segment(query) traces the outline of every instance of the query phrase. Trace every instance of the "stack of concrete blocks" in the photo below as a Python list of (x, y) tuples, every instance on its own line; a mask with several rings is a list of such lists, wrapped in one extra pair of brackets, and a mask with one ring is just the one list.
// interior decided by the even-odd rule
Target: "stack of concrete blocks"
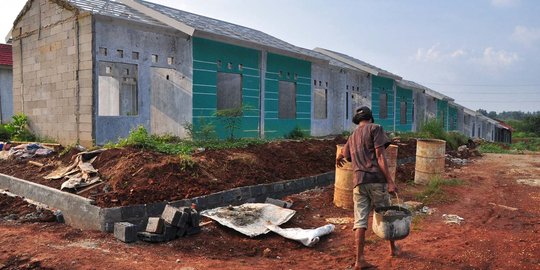
[(150, 217), (148, 220), (146, 230), (137, 234), (140, 240), (148, 242), (165, 242), (174, 240), (177, 238), (183, 237), (187, 235), (192, 235), (200, 232), (200, 214), (193, 208), (187, 207), (179, 208), (167, 205), (162, 213), (161, 217)]

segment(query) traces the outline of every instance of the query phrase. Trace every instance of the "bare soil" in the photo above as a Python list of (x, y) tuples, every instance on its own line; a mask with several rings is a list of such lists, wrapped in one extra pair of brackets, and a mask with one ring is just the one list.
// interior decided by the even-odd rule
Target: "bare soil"
[[(200, 234), (162, 244), (151, 244), (145, 243), (125, 244), (114, 239), (112, 235), (98, 232), (83, 232), (61, 224), (0, 222), (0, 263), (11, 269), (171, 269), (350, 269), (353, 262), (352, 211), (337, 208), (332, 205), (333, 186), (286, 197), (294, 202), (293, 209), (298, 212), (284, 227), (311, 228), (327, 224), (326, 218), (343, 221), (331, 235), (325, 237), (313, 248), (309, 248), (271, 233), (260, 237), (250, 238), (213, 222), (206, 224)], [(538, 239), (540, 228), (540, 188), (517, 184), (516, 179), (538, 178), (540, 170), (535, 164), (540, 164), (540, 155), (501, 155), (489, 154), (461, 168), (450, 171), (448, 177), (462, 179), (465, 185), (444, 187), (449, 200), (428, 206), (437, 209), (434, 214), (414, 219), (412, 233), (405, 239), (398, 242), (402, 249), (402, 255), (397, 258), (390, 257), (387, 243), (379, 239), (368, 229), (366, 256), (371, 263), (378, 265), (380, 269), (540, 269), (540, 243)], [(417, 186), (400, 184), (401, 198), (410, 199), (423, 188)], [(466, 219), (461, 225), (445, 224), (442, 219), (442, 214), (456, 214)], [(489, 203), (518, 208), (515, 212)]]
[[(331, 140), (281, 141), (239, 149), (209, 150), (193, 155), (193, 163), (187, 162), (179, 157), (133, 148), (110, 149), (100, 154), (93, 164), (106, 183), (80, 195), (96, 200), (98, 206), (104, 207), (179, 200), (209, 194), (236, 187), (281, 181), (319, 174), (334, 170), (336, 145), (347, 142), (344, 138), (339, 137)], [(43, 178), (60, 166), (67, 166), (77, 152), (73, 150), (61, 157), (55, 156), (31, 159), (46, 166), (41, 167), (29, 164), (27, 160), (9, 160), (0, 162), (0, 172), (55, 188), (59, 188), (64, 180), (47, 180)]]

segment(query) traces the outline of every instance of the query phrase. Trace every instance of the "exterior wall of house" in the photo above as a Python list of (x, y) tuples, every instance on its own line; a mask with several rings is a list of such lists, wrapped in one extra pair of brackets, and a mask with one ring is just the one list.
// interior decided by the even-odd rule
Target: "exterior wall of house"
[[(155, 134), (169, 134), (182, 137), (187, 135), (184, 127), (186, 123), (191, 123), (192, 89), (192, 43), (187, 37), (163, 28), (147, 26), (101, 16), (96, 16), (95, 23), (95, 43), (93, 52), (95, 57), (95, 66), (94, 77), (95, 81), (94, 100), (96, 107), (94, 112), (95, 122), (95, 136), (97, 144), (103, 144), (128, 135), (130, 131), (140, 125)], [(116, 94), (115, 102), (108, 102), (110, 88), (106, 83), (111, 80), (107, 75), (107, 69), (111, 69), (114, 74), (119, 68), (120, 75), (112, 80), (116, 85), (113, 90), (119, 85), (119, 91), (124, 91), (127, 79), (131, 80), (131, 87), (136, 87), (132, 95), (126, 96)], [(134, 110), (127, 113), (118, 112), (110, 113), (112, 107), (121, 106), (126, 102), (133, 103)], [(126, 73), (128, 69), (132, 70), (132, 74)]]
[(447, 130), (450, 131), (459, 131), (458, 124), (458, 109), (454, 106), (449, 105), (448, 108), (448, 119)]
[[(331, 78), (332, 71), (329, 65), (316, 64), (314, 63), (311, 68), (311, 76), (313, 81), (312, 86), (312, 90), (311, 127), (311, 136), (322, 136), (339, 133), (334, 128), (334, 123), (341, 120), (337, 111), (341, 103), (339, 99), (338, 90)], [(315, 102), (323, 99), (327, 102)]]
[[(268, 53), (267, 60), (265, 80), (264, 107), (264, 133), (266, 138), (271, 138), (284, 137), (298, 126), (304, 132), (310, 133), (311, 127), (311, 86), (312, 82), (311, 77), (311, 62), (276, 54)], [(281, 81), (294, 83), (295, 87), (296, 103), (296, 114), (295, 118), (287, 119), (281, 119), (278, 114), (279, 106), (279, 85)]]
[(193, 123), (195, 130), (202, 130), (204, 126), (210, 124), (215, 126), (219, 137), (224, 138), (227, 136), (224, 123), (215, 116), (217, 109), (217, 76), (218, 72), (225, 73), (240, 74), (242, 87), (242, 105), (244, 108), (240, 126), (234, 135), (237, 137), (258, 137), (260, 132), (259, 122), (260, 116), (260, 69), (259, 65), (260, 61), (260, 51), (196, 37), (193, 40)]
[(457, 131), (458, 131), (466, 135), (468, 134), (465, 132), (464, 117), (464, 111), (463, 107), (456, 107), (457, 113)]
[(0, 114), (1, 123), (5, 123), (10, 122), (13, 115), (13, 72), (11, 66), (7, 66), (5, 67), (0, 67), (0, 105), (1, 109)]
[(39, 136), (50, 138), (66, 145), (78, 142), (83, 145), (89, 146), (93, 144), (92, 131), (92, 85), (92, 17), (88, 14), (78, 14), (67, 6), (62, 7), (48, 0), (38, 0), (29, 2), (23, 14), (16, 23), (12, 32), (14, 69), (13, 70), (13, 113), (25, 113), (29, 118), (30, 129)]
[[(394, 100), (395, 93), (394, 92), (394, 80), (387, 78), (376, 76), (372, 76), (372, 110), (376, 123), (382, 125), (385, 131), (389, 132), (394, 130), (394, 109), (395, 105)], [(380, 100), (381, 94), (387, 94), (387, 112), (386, 117), (381, 115), (381, 105)]]
[[(397, 86), (396, 91), (396, 102), (395, 106), (396, 110), (395, 109), (396, 116), (395, 129), (396, 131), (409, 132), (413, 130), (413, 120), (414, 122), (413, 115), (414, 106), (413, 99), (413, 91), (409, 89), (404, 88)], [(405, 115), (402, 115), (401, 110), (401, 103), (404, 102), (406, 109)], [(404, 120), (402, 120), (402, 116), (406, 116)]]
[(413, 91), (413, 102), (414, 106), (413, 111), (414, 117), (412, 128), (413, 131), (419, 131), (421, 127), (421, 126), (426, 119), (427, 105), (427, 97), (423, 91), (422, 91), (416, 90), (418, 91)]
[(437, 100), (437, 119), (442, 123), (444, 128), (448, 131), (448, 102), (444, 100)]

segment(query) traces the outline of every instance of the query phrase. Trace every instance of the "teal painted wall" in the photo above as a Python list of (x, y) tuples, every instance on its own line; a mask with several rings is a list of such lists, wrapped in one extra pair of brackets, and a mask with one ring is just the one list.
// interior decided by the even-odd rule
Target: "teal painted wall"
[[(412, 117), (413, 115), (413, 91), (409, 89), (402, 88), (398, 86), (396, 89), (396, 131), (412, 131), (412, 127), (413, 121)], [(401, 109), (400, 105), (402, 101), (407, 102), (406, 121), (407, 120), (406, 124), (401, 124)]]
[(442, 118), (443, 127), (446, 129), (444, 130), (448, 130), (448, 101), (441, 100), (437, 100), (437, 113), (438, 119), (440, 122)]
[[(375, 119), (375, 123), (382, 125), (385, 131), (393, 131), (394, 111), (394, 94), (393, 87), (394, 81), (391, 79), (376, 76), (372, 76), (372, 109), (373, 115)], [(388, 100), (387, 107), (387, 116), (384, 120), (380, 118), (380, 93), (387, 93)]]
[(449, 105), (448, 108), (448, 130), (453, 131), (457, 130), (458, 128), (458, 111), (456, 107)]
[[(234, 135), (237, 137), (259, 137), (259, 117), (260, 107), (259, 103), (260, 93), (260, 71), (259, 67), (260, 51), (232, 45), (215, 41), (194, 37), (193, 40), (193, 125), (195, 130), (200, 130), (203, 123), (213, 123), (216, 127), (216, 132), (220, 138), (227, 138), (227, 133), (222, 122), (214, 116), (217, 106), (216, 86), (217, 82), (217, 72), (222, 72), (233, 73), (242, 75), (242, 106), (248, 107), (244, 112), (241, 121), (241, 125)], [(228, 63), (231, 63), (231, 69), (228, 68)], [(218, 61), (221, 61), (221, 66), (218, 66)], [(242, 65), (241, 70), (239, 65)]]
[[(311, 125), (311, 64), (310, 62), (276, 54), (268, 53), (267, 58), (267, 69), (265, 83), (265, 94), (264, 100), (265, 104), (264, 125), (265, 138), (276, 138), (285, 136), (297, 126), (309, 134)], [(279, 81), (285, 81), (294, 82), (296, 86), (296, 119), (278, 119), (278, 113), (279, 103), (278, 98), (279, 92)]]

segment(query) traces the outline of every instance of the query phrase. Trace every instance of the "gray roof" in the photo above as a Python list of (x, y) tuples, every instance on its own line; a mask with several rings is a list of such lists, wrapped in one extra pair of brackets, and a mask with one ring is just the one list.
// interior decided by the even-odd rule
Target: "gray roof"
[(351, 70), (358, 70), (358, 69), (340, 61), (316, 51), (303, 48), (300, 48), (304, 53), (313, 57), (322, 59), (328, 61), (330, 65), (335, 66), (341, 68), (345, 68)]
[[(260, 31), (231, 23), (203, 16), (145, 1), (135, 0), (145, 6), (161, 13), (193, 28), (197, 31), (200, 31), (258, 44), (272, 48), (303, 55), (318, 58), (316, 55), (306, 53), (305, 49), (296, 46)], [(119, 2), (104, 0), (66, 0), (66, 1), (83, 10), (96, 14), (130, 20), (143, 23), (168, 27), (168, 26)]]
[(381, 76), (397, 78), (401, 78), (400, 76), (380, 68), (372, 65), (368, 63), (348, 55), (334, 51), (326, 49), (322, 49), (327, 51), (349, 60), (355, 62), (360, 65), (364, 66), (377, 71)]
[(413, 81), (405, 80), (401, 79), (403, 80), (398, 81), (398, 84), (402, 86), (402, 87), (409, 88), (419, 89), (424, 90), (429, 89), (429, 88), (419, 84)]

